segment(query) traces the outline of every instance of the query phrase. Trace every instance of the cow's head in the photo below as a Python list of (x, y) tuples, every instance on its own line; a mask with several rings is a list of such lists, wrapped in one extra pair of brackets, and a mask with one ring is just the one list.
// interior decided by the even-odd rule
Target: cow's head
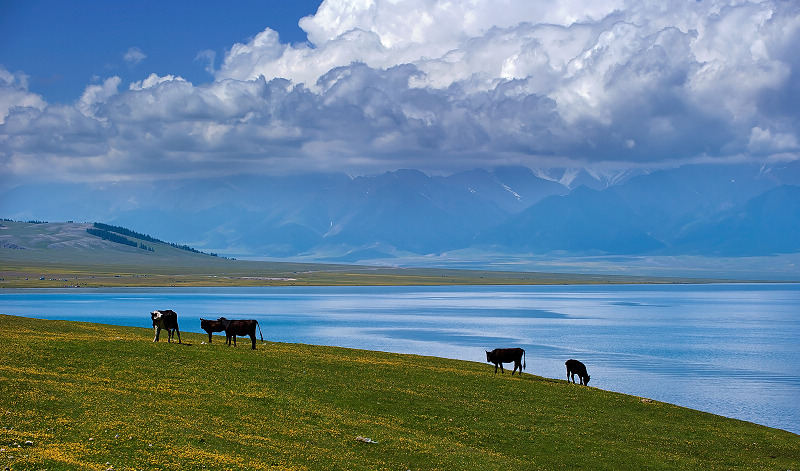
[(155, 321), (161, 318), (162, 314), (160, 311), (152, 311), (151, 314), (151, 320)]
[(590, 375), (587, 374), (584, 379), (584, 385), (588, 385), (588, 383), (590, 379)]
[(488, 351), (486, 351), (486, 361), (488, 362), (492, 362), (491, 356), (492, 352)]

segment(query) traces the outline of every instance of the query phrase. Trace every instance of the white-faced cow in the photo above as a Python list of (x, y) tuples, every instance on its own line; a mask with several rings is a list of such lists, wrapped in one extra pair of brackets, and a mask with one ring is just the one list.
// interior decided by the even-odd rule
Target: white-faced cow
[(210, 344), (212, 341), (212, 333), (225, 331), (225, 328), (221, 321), (215, 320), (208, 320), (201, 318), (201, 329), (205, 330), (208, 334), (209, 342)]
[(157, 310), (151, 312), (151, 318), (155, 332), (155, 337), (153, 342), (158, 342), (159, 340), (160, 331), (163, 329), (167, 330), (168, 334), (168, 342), (172, 341), (174, 332), (178, 333), (179, 344), (181, 342), (177, 319), (177, 313), (171, 310)]
[(231, 345), (231, 339), (233, 339), (233, 345), (236, 346), (236, 336), (250, 336), (252, 343), (252, 349), (256, 350), (256, 344), (255, 333), (257, 326), (263, 343), (263, 334), (261, 334), (260, 326), (257, 320), (250, 319), (248, 320), (229, 320), (223, 317), (217, 319), (223, 326), (226, 333), (226, 344)]
[(522, 371), (526, 365), (524, 360), (525, 356), (525, 351), (521, 348), (498, 348), (491, 351), (486, 351), (487, 362), (493, 363), (495, 366), (495, 374), (497, 373), (498, 365), (502, 373), (504, 373), (502, 364), (513, 362), (514, 364), (514, 369), (512, 372), (512, 377), (518, 368), (521, 375)]
[(567, 372), (567, 376), (568, 384), (570, 381), (570, 376), (574, 385), (574, 377), (576, 373), (579, 377), (581, 385), (588, 385), (589, 379), (590, 381), (590, 376), (587, 372), (586, 366), (582, 362), (572, 359), (570, 359), (565, 362)]

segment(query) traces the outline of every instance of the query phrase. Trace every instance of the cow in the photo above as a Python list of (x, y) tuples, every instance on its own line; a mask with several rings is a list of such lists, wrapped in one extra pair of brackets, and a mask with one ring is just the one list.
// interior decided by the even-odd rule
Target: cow
[(226, 335), (226, 344), (231, 345), (231, 339), (233, 339), (233, 345), (236, 346), (236, 336), (250, 336), (252, 343), (252, 350), (256, 349), (255, 331), (257, 326), (263, 343), (263, 335), (257, 320), (250, 319), (248, 320), (229, 320), (223, 317), (222, 317), (217, 320), (223, 325)]
[(153, 326), (155, 330), (155, 337), (153, 342), (158, 342), (159, 340), (160, 331), (163, 329), (167, 330), (168, 334), (168, 342), (172, 341), (174, 332), (178, 333), (179, 344), (181, 342), (177, 319), (177, 313), (172, 310), (157, 310), (151, 312), (151, 318)]
[(223, 322), (212, 320), (207, 320), (200, 317), (201, 323), (201, 329), (205, 330), (208, 334), (209, 342), (210, 344), (212, 341), (212, 333), (217, 332), (221, 332), (225, 330), (225, 328), (222, 323)]
[(524, 357), (525, 359), (525, 350), (521, 348), (497, 348), (491, 351), (486, 351), (486, 361), (495, 364), (495, 374), (497, 373), (498, 365), (502, 374), (504, 372), (502, 363), (514, 362), (514, 370), (512, 371), (512, 375), (519, 369), (520, 376), (522, 374), (522, 370), (526, 367)]
[(587, 372), (586, 366), (581, 362), (574, 359), (570, 359), (565, 362), (567, 373), (567, 378), (568, 384), (570, 381), (570, 376), (573, 384), (575, 384), (574, 377), (576, 373), (579, 377), (581, 385), (588, 385), (589, 379), (590, 381), (590, 376)]

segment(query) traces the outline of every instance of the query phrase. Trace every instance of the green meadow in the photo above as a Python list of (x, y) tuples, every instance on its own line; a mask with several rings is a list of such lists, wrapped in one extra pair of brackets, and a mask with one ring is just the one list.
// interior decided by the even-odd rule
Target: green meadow
[(685, 469), (800, 470), (800, 435), (654, 401), (536, 376), (536, 358), (528, 355), (526, 375), (495, 374), (490, 364), (309, 345), (258, 342), (256, 351), (249, 349), (249, 339), (240, 339), (239, 347), (228, 347), (218, 335), (210, 345), (205, 334), (182, 333), (183, 343), (152, 342), (153, 332), (147, 329), (0, 316), (0, 466), (13, 470), (176, 470), (199, 469), (234, 470), (414, 470)]

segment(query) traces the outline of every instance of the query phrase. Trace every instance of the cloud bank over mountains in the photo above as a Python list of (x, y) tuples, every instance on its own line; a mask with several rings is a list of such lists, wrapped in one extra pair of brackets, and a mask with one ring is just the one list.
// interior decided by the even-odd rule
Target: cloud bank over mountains
[[(330, 170), (367, 175), (406, 167), (445, 175), (470, 168), (515, 165), (530, 167), (654, 168), (684, 163), (745, 161), (770, 162), (800, 158), (800, 54), (800, 3), (788, 1), (578, 1), (476, 0), (468, 3), (425, 0), (325, 0), (314, 15), (299, 20), (309, 39), (306, 43), (286, 43), (268, 27), (247, 42), (232, 45), (219, 65), (209, 62), (210, 82), (194, 84), (180, 77), (180, 70), (165, 76), (150, 74), (128, 84), (115, 75), (91, 83), (73, 103), (51, 103), (29, 91), (24, 73), (0, 69), (0, 185), (8, 186), (32, 180), (108, 181), (206, 177), (241, 173), (280, 174)], [(129, 61), (144, 61), (147, 51), (131, 48)]]

